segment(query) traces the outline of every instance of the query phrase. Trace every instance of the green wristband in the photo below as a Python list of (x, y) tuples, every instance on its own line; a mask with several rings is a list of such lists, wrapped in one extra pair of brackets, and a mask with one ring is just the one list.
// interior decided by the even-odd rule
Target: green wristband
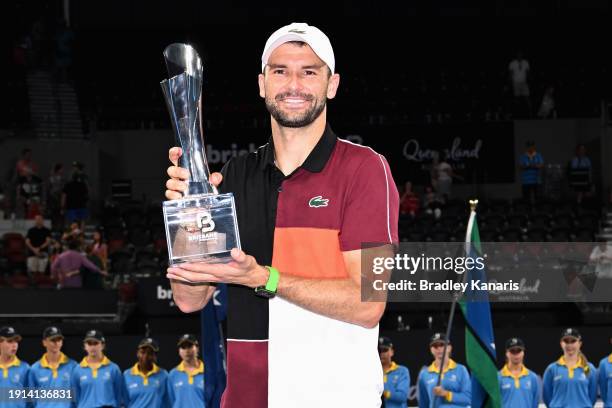
[(266, 290), (271, 292), (276, 293), (278, 285), (280, 275), (278, 269), (275, 268), (271, 266), (265, 266), (265, 267), (269, 272), (269, 276), (266, 284), (265, 287)]

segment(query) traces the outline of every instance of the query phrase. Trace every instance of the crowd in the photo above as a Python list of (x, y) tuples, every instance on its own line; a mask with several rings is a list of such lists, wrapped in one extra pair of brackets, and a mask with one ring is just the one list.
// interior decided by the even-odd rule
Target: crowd
[[(0, 408), (55, 407), (87, 408), (91, 407), (166, 408), (204, 407), (204, 364), (199, 357), (199, 342), (193, 334), (185, 334), (178, 339), (177, 346), (180, 363), (169, 372), (157, 365), (157, 355), (160, 349), (156, 340), (147, 336), (139, 342), (136, 348), (136, 363), (122, 372), (105, 354), (106, 339), (100, 330), (88, 330), (83, 339), (84, 356), (79, 363), (65, 355), (62, 351), (64, 337), (60, 329), (54, 326), (48, 327), (43, 331), (42, 342), (45, 352), (32, 366), (16, 357), (22, 337), (12, 326), (0, 327), (0, 388), (38, 391), (38, 395), (31, 400), (21, 399), (11, 401), (8, 396), (0, 401)], [(53, 390), (55, 394), (47, 394), (48, 398), (41, 398), (40, 390)]]
[[(587, 358), (582, 352), (582, 335), (574, 328), (567, 328), (561, 333), (560, 344), (562, 354), (560, 358), (549, 365), (541, 377), (524, 365), (526, 349), (524, 341), (516, 337), (508, 339), (505, 344), (505, 363), (498, 373), (498, 378), (502, 408), (537, 408), (542, 401), (548, 407), (594, 407), (599, 394), (605, 407), (612, 407), (612, 354), (601, 359), (597, 368)], [(417, 376), (417, 396), (419, 408), (437, 407), (442, 408), (469, 407), (471, 403), (472, 386), (469, 372), (466, 367), (451, 358), (452, 345), (443, 333), (436, 333), (430, 338), (429, 349), (433, 359), (431, 364), (422, 368)], [(408, 368), (393, 362), (394, 348), (390, 338), (382, 337), (379, 340), (379, 354), (383, 369), (385, 386), (382, 398), (384, 408), (406, 408), (410, 386), (410, 374)]]

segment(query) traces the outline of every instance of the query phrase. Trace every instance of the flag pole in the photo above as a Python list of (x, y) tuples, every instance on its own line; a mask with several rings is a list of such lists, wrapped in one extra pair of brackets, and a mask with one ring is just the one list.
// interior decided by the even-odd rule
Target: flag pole
[[(453, 299), (450, 310), (449, 317), (446, 330), (446, 340), (444, 344), (443, 352), (438, 374), (437, 386), (441, 386), (442, 375), (446, 357), (447, 349), (454, 320), (455, 311), (457, 303), (460, 297), (459, 291), (453, 294)], [(478, 203), (478, 199), (469, 200), (470, 209), (471, 211), (470, 218), (471, 220), (472, 215), (476, 210)], [(468, 222), (466, 234), (466, 243), (471, 242), (471, 240), (469, 236), (472, 223)], [(465, 273), (462, 278), (463, 281), (465, 281), (467, 273)], [(437, 404), (437, 395), (436, 398), (436, 402), (435, 407)]]

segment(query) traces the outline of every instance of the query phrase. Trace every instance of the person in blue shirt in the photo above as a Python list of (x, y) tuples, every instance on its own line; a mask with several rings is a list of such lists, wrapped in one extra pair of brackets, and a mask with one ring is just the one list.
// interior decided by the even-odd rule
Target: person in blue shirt
[(165, 408), (169, 406), (167, 395), (167, 379), (168, 375), (167, 371), (156, 364), (159, 347), (158, 343), (154, 339), (147, 337), (140, 341), (137, 350), (137, 363), (132, 367), (124, 371), (123, 375), (125, 388), (124, 393), (125, 405), (129, 408)]
[(604, 404), (604, 408), (612, 408), (612, 353), (605, 357), (600, 361), (598, 371), (599, 388), (600, 392), (601, 398)]
[(597, 395), (597, 373), (594, 365), (589, 362), (581, 351), (582, 338), (577, 329), (567, 328), (562, 332), (561, 343), (563, 354), (557, 361), (549, 365), (545, 371), (543, 382), (543, 400), (548, 408), (592, 408), (596, 401)]
[(535, 202), (538, 196), (539, 192), (538, 190), (541, 183), (541, 170), (544, 165), (544, 160), (541, 154), (536, 151), (535, 143), (529, 140), (526, 144), (526, 151), (520, 158), (521, 177), (523, 198), (533, 203)]
[(204, 363), (198, 358), (199, 346), (197, 338), (191, 334), (185, 334), (179, 338), (178, 345), (181, 362), (178, 366), (170, 371), (168, 379), (168, 393), (171, 408), (196, 407), (205, 408), (204, 391)]
[[(13, 327), (8, 326), (0, 327), (0, 388), (21, 389), (28, 387), (28, 383), (27, 379), (29, 370), (29, 365), (25, 362), (21, 361), (16, 355), (19, 347), (19, 343), (22, 338)], [(0, 408), (26, 408), (26, 400), (15, 400), (11, 401), (5, 399), (0, 401)]]
[(507, 340), (505, 345), (506, 351), (506, 363), (499, 373), (499, 382), (501, 391), (502, 403), (502, 408), (537, 408), (539, 405), (540, 393), (540, 384), (537, 375), (533, 372), (525, 367), (524, 363), (525, 351), (525, 346), (523, 341), (519, 338), (514, 337)]
[(396, 364), (392, 359), (394, 355), (394, 348), (391, 340), (387, 337), (380, 337), (379, 342), (378, 349), (384, 375), (384, 389), (382, 398), (386, 408), (406, 408), (410, 386), (410, 376), (408, 368), (404, 366)]
[[(465, 366), (457, 363), (450, 358), (452, 350), (452, 346), (443, 333), (435, 333), (430, 340), (430, 352), (435, 359), (429, 367), (423, 367), (419, 373), (418, 384), (418, 392), (419, 408), (448, 408), (469, 407), (471, 404), (471, 381), (470, 376)], [(444, 360), (441, 385), (437, 385), (443, 357), (444, 355)], [(446, 344), (446, 354), (444, 354), (444, 347)]]
[[(64, 337), (59, 328), (52, 326), (46, 328), (43, 332), (43, 338), (42, 343), (46, 350), (46, 352), (39, 361), (33, 364), (29, 372), (28, 381), (29, 387), (44, 389), (52, 389), (66, 392), (72, 389), (71, 379), (73, 370), (77, 364), (74, 360), (70, 359), (61, 351), (63, 344)], [(68, 398), (64, 400), (44, 400), (34, 401), (32, 406), (36, 408), (72, 408), (72, 400)]]
[(123, 388), (123, 378), (119, 367), (108, 359), (104, 354), (106, 343), (105, 338), (101, 332), (97, 330), (91, 330), (86, 333), (84, 340), (84, 346), (87, 354), (82, 360), (80, 364), (73, 369), (72, 382), (75, 393), (76, 408), (96, 408), (109, 407), (118, 408), (122, 406)]

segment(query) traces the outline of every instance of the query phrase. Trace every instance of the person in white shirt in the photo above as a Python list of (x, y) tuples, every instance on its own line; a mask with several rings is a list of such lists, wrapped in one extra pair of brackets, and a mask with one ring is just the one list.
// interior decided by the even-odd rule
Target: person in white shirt
[(605, 240), (601, 238), (590, 254), (589, 261), (595, 265), (595, 271), (598, 278), (612, 278), (612, 245)]
[(520, 50), (516, 55), (516, 56), (509, 64), (508, 69), (514, 97), (518, 102), (526, 104), (529, 114), (531, 114), (530, 91), (528, 83), (530, 68), (530, 64), (524, 57)]

